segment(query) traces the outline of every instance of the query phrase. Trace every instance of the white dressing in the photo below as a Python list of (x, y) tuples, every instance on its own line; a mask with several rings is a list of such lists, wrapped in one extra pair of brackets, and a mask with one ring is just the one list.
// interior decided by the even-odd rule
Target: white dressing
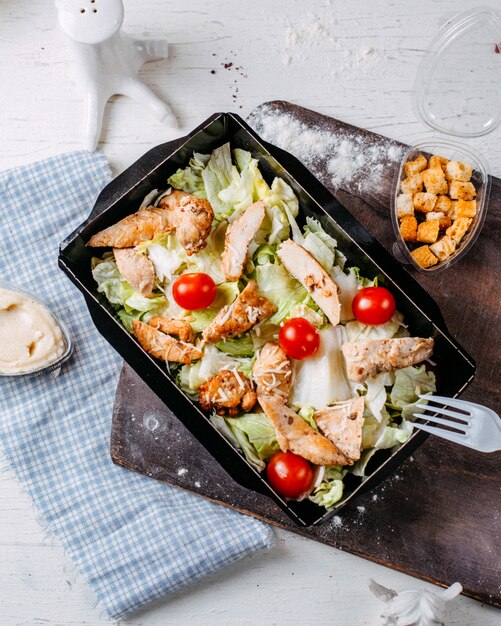
[(33, 372), (53, 363), (64, 354), (66, 347), (66, 340), (60, 327), (47, 308), (25, 294), (7, 289), (0, 288), (0, 374), (8, 375)]

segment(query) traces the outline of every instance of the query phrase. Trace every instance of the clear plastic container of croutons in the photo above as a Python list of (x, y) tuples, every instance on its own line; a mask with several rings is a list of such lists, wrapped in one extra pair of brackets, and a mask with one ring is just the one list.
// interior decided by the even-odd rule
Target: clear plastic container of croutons
[(461, 259), (472, 247), (479, 235), (487, 213), (491, 181), (486, 159), (474, 146), (475, 139), (494, 131), (501, 121), (501, 14), (490, 7), (479, 7), (459, 14), (444, 24), (421, 61), (413, 92), (413, 107), (419, 119), (427, 125), (430, 136), (412, 146), (404, 155), (395, 181), (392, 217), (397, 242), (394, 248), (395, 256), (403, 262), (412, 264), (417, 270), (428, 273), (444, 270)]
[(395, 193), (391, 214), (397, 242), (393, 252), (402, 262), (412, 264), (418, 271), (431, 272), (445, 270), (464, 256), (474, 244), (479, 235), (486, 216), (491, 183), (487, 164), (481, 154), (472, 148), (446, 140), (428, 139), (413, 146), (404, 154), (395, 182)]

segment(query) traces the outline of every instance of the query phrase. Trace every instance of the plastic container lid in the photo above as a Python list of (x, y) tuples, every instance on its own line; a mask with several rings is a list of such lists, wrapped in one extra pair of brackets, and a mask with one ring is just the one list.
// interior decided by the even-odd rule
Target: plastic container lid
[(443, 133), (460, 137), (478, 137), (493, 131), (501, 122), (501, 14), (490, 7), (478, 7), (457, 15), (440, 29), (419, 67), (414, 88), (413, 106), (417, 115), (429, 126)]

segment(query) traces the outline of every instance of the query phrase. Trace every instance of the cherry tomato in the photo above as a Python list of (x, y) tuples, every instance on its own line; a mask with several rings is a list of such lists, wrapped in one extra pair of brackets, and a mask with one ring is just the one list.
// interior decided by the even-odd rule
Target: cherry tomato
[(286, 498), (293, 499), (297, 499), (311, 487), (313, 480), (313, 470), (309, 462), (302, 457), (291, 452), (287, 451), (278, 453), (273, 456), (267, 466), (267, 477), (272, 487), (280, 494)]
[(359, 291), (353, 300), (352, 305), (353, 312), (355, 317), (358, 321), (368, 325), (379, 325), (384, 324), (390, 320), (396, 309), (396, 304), (393, 296), (390, 291), (383, 287), (368, 287)]
[(187, 273), (179, 277), (174, 283), (172, 289), (173, 296), (176, 303), (183, 308), (190, 311), (203, 309), (210, 306), (214, 300), (216, 295), (216, 286), (212, 278), (207, 273)]
[(293, 318), (284, 323), (280, 329), (279, 334), (279, 343), (287, 355), (295, 359), (302, 359), (313, 356), (317, 352), (320, 342), (319, 334), (316, 328), (306, 319), (300, 317)]

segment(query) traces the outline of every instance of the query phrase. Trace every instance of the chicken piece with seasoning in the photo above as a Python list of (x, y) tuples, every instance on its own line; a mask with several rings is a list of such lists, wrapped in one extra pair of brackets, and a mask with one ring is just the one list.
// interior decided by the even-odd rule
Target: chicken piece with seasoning
[(180, 341), (192, 343), (195, 337), (191, 326), (187, 321), (170, 318), (164, 318), (157, 316), (153, 316), (148, 322), (149, 325), (168, 335), (174, 335), (179, 337)]
[(201, 385), (199, 391), (199, 402), (203, 409), (207, 411), (214, 409), (217, 414), (223, 416), (235, 416), (242, 412), (250, 411), (254, 406), (257, 400), (257, 396), (248, 378), (243, 374), (236, 370), (223, 370), (216, 376), (210, 379)]
[(138, 252), (132, 248), (114, 248), (113, 251), (118, 270), (121, 275), (129, 284), (140, 292), (144, 297), (151, 297), (155, 282), (155, 270), (153, 264), (148, 257)]
[(158, 206), (162, 209), (167, 210), (169, 222), (173, 225), (175, 230), (177, 239), (186, 251), (189, 256), (204, 248), (206, 244), (206, 240), (210, 234), (214, 217), (214, 212), (208, 200), (180, 191), (175, 190), (161, 199)]
[(434, 342), (433, 338), (404, 337), (406, 338), (376, 339), (358, 342), (351, 342), (343, 344), (342, 349), (346, 362), (348, 379), (355, 382), (363, 382), (368, 378), (382, 372), (388, 372), (403, 368), (420, 363), (430, 357), (433, 351)]
[(248, 330), (275, 313), (277, 309), (270, 301), (259, 295), (256, 280), (250, 280), (244, 289), (233, 303), (222, 308), (211, 323), (204, 330), (202, 334), (204, 340), (208, 343), (215, 343), (223, 339), (230, 339)]
[(180, 244), (184, 247), (188, 255), (192, 255), (205, 247), (207, 238), (210, 234), (214, 215), (213, 209), (208, 201), (180, 191), (173, 191), (161, 200), (158, 207), (144, 207), (113, 225), (93, 235), (86, 245), (93, 247), (131, 248), (151, 239), (159, 234), (175, 231)]
[(266, 343), (259, 353), (254, 363), (253, 370), (253, 378), (256, 383), (256, 387), (258, 395), (268, 395), (275, 394), (281, 396), (287, 401), (290, 394), (292, 383), (292, 370), (290, 361), (285, 352), (278, 344), (272, 343)]
[(362, 437), (362, 431), (364, 420), (364, 401), (363, 397), (357, 397), (344, 401), (338, 402), (321, 410), (315, 412), (314, 417), (316, 423), (320, 431), (349, 459), (353, 462), (359, 460), (361, 451)]
[(263, 410), (274, 426), (278, 443), (282, 451), (290, 451), (301, 456), (314, 464), (327, 466), (336, 465), (350, 465), (354, 463), (348, 458), (328, 439), (318, 432), (288, 406), (282, 397), (276, 394), (270, 395), (258, 395), (258, 400)]
[(156, 358), (166, 361), (187, 364), (202, 357), (202, 353), (198, 348), (191, 344), (180, 341), (150, 325), (138, 320), (133, 319), (132, 322), (132, 328), (135, 336), (144, 350)]
[(277, 255), (289, 273), (301, 283), (308, 291), (313, 299), (325, 314), (331, 323), (335, 326), (339, 323), (341, 307), (339, 300), (337, 284), (317, 260), (302, 246), (289, 239), (282, 243), (277, 250)]
[(225, 244), (221, 259), (221, 264), (223, 273), (227, 281), (236, 281), (242, 276), (248, 256), (249, 246), (260, 227), (265, 217), (266, 202), (258, 201), (251, 205), (244, 211), (240, 214), (238, 218), (228, 226), (225, 236)]

